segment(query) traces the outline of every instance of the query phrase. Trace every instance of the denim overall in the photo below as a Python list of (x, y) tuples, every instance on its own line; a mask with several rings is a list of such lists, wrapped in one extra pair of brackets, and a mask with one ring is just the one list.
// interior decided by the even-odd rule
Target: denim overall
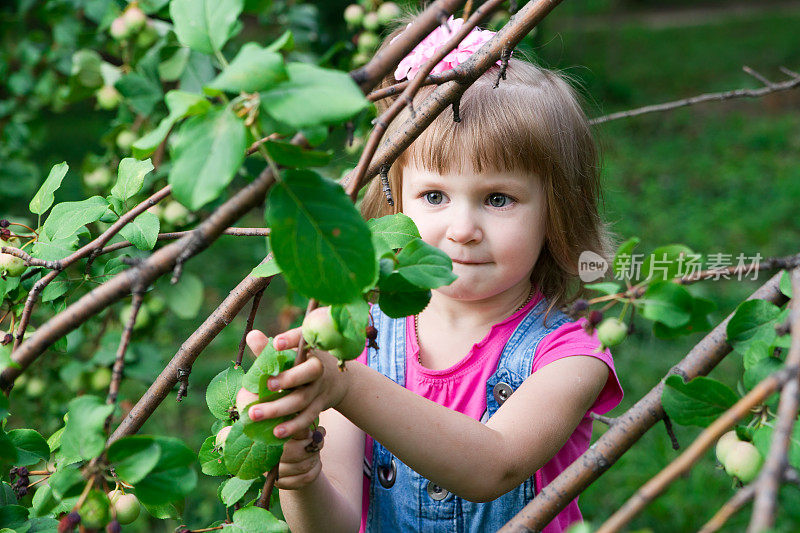
[[(520, 511), (535, 495), (535, 476), (530, 477), (511, 491), (488, 503), (476, 503), (461, 498), (434, 484), (414, 471), (377, 442), (373, 440), (372, 469), (364, 459), (365, 473), (369, 478), (369, 507), (366, 525), (366, 532), (372, 532), (480, 533), (497, 531)], [(486, 385), (487, 409), (480, 420), (484, 424), (508, 397), (530, 375), (536, 346), (542, 338), (571, 319), (556, 309), (551, 310), (546, 329), (542, 323), (548, 302), (543, 298), (528, 314), (517, 327), (502, 351), (496, 372), (491, 376)], [(371, 311), (373, 322), (378, 331), (378, 350), (370, 348), (368, 352), (368, 365), (402, 386), (405, 386), (405, 319), (392, 319), (383, 314), (375, 304)]]

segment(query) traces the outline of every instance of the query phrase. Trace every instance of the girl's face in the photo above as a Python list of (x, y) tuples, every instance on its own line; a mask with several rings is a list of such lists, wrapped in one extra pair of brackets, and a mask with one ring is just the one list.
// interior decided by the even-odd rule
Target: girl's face
[(424, 241), (442, 250), (453, 260), (453, 271), (459, 278), (450, 285), (436, 289), (442, 294), (458, 300), (477, 301), (493, 297), (508, 291), (521, 292), (530, 283), (530, 276), (545, 240), (545, 200), (539, 178), (525, 173), (505, 172), (450, 174), (442, 175), (413, 167), (404, 167), (403, 172), (402, 199), (403, 213), (414, 220)]

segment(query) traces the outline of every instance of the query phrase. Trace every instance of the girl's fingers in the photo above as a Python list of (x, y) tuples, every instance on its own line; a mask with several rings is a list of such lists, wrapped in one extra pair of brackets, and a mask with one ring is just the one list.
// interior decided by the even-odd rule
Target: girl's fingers
[(268, 338), (264, 333), (258, 330), (251, 330), (246, 337), (246, 342), (248, 346), (256, 357), (258, 356), (267, 344)]
[(316, 461), (311, 461), (311, 465), (308, 471), (294, 475), (284, 475), (284, 464), (279, 465), (279, 476), (276, 485), (279, 489), (288, 490), (293, 490), (300, 489), (309, 485), (318, 477), (321, 471), (321, 462), (317, 453)]
[(286, 350), (298, 347), (302, 333), (302, 327), (298, 327), (276, 335), (273, 340), (273, 347), (277, 350)]
[[(251, 420), (256, 421), (276, 418), (293, 414), (305, 409), (312, 401), (316, 396), (316, 392), (318, 389), (318, 384), (313, 384), (308, 386), (297, 388), (287, 395), (272, 401), (255, 404), (249, 408), (248, 414)], [(304, 431), (310, 424), (304, 426), (296, 426), (294, 430), (287, 432), (282, 436), (292, 435), (296, 432)]]
[(306, 361), (281, 373), (274, 377), (269, 378), (268, 383), (268, 388), (273, 391), (283, 390), (295, 388), (312, 382), (318, 379), (323, 375), (324, 367), (319, 358), (315, 357), (309, 357)]
[[(280, 461), (282, 463), (298, 463), (304, 461), (310, 456), (318, 454), (320, 452), (310, 452), (306, 451), (306, 447), (313, 443), (312, 437), (301, 440), (290, 440), (284, 443), (283, 452)], [(317, 449), (320, 450), (324, 447), (324, 439), (316, 445)]]
[(322, 402), (316, 397), (308, 406), (308, 407), (299, 413), (293, 418), (276, 426), (273, 431), (274, 435), (279, 438), (292, 434), (302, 428), (310, 426), (316, 419), (324, 408)]

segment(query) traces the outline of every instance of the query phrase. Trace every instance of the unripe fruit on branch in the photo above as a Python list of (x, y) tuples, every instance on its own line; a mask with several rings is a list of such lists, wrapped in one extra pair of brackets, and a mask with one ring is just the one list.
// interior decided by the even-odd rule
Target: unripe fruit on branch
[[(133, 330), (140, 330), (147, 327), (150, 323), (150, 316), (146, 306), (142, 305), (139, 309), (133, 326)], [(120, 313), (120, 320), (124, 327), (128, 322), (132, 312), (132, 306), (129, 304), (123, 307)]]
[(596, 329), (598, 337), (604, 348), (617, 345), (621, 343), (626, 338), (628, 329), (625, 323), (616, 318), (608, 318), (599, 324)]
[(109, 28), (109, 32), (112, 37), (116, 40), (120, 41), (126, 39), (130, 36), (131, 32), (129, 27), (123, 16), (119, 16), (113, 20)]
[(363, 343), (345, 337), (335, 326), (330, 307), (315, 309), (305, 317), (302, 327), (303, 338), (310, 345), (327, 351), (341, 361), (352, 359), (360, 355), (364, 348)]
[(119, 149), (124, 152), (129, 152), (133, 144), (137, 139), (137, 137), (135, 133), (129, 130), (123, 130), (119, 132), (116, 138), (116, 144)]
[(362, 24), (365, 29), (369, 31), (377, 31), (380, 27), (380, 22), (377, 13), (369, 12), (364, 15), (363, 19)]
[(95, 92), (95, 96), (97, 100), (98, 107), (107, 110), (111, 110), (117, 107), (121, 101), (121, 96), (118, 90), (114, 86), (108, 85), (104, 85)]
[(37, 398), (42, 396), (46, 389), (47, 385), (45, 381), (41, 378), (37, 376), (34, 376), (27, 382), (25, 390), (26, 395), (31, 398)]
[[(22, 275), (27, 268), (23, 259), (10, 254), (0, 253), (0, 275), (7, 277), (16, 277)], [(0, 246), (5, 246), (19, 248), (20, 246), (20, 241), (17, 237), (12, 237), (7, 240), (0, 239)]]
[(345, 8), (344, 13), (344, 19), (348, 25), (355, 27), (361, 24), (364, 18), (364, 11), (363, 7), (357, 4), (350, 4)]
[(365, 31), (360, 34), (358, 38), (358, 51), (362, 53), (370, 53), (376, 49), (380, 43), (380, 39), (376, 34), (369, 31)]
[(163, 213), (164, 221), (173, 225), (182, 225), (186, 223), (190, 214), (189, 210), (177, 201), (171, 200), (164, 207)]
[(715, 450), (716, 457), (719, 462), (724, 465), (728, 454), (731, 449), (739, 440), (736, 432), (732, 430), (721, 436), (716, 445)]
[(84, 527), (92, 529), (100, 528), (104, 526), (109, 522), (110, 516), (110, 511), (109, 507), (110, 503), (106, 494), (96, 490), (91, 490), (80, 509), (81, 522)]
[(83, 180), (86, 186), (93, 189), (104, 189), (110, 185), (113, 179), (112, 173), (107, 167), (101, 166), (83, 175)]
[(100, 367), (93, 372), (90, 377), (90, 388), (95, 391), (102, 391), (110, 385), (112, 378), (112, 370), (106, 367)]
[(740, 441), (732, 445), (725, 458), (724, 466), (727, 473), (736, 477), (745, 484), (749, 483), (755, 479), (760, 469), (763, 462), (761, 455), (755, 446), (748, 442)]
[(379, 6), (377, 11), (377, 15), (379, 22), (383, 25), (387, 25), (397, 19), (401, 15), (401, 11), (399, 7), (393, 2), (386, 2)]
[(136, 496), (130, 493), (126, 494), (116, 488), (108, 493), (109, 500), (114, 507), (116, 514), (116, 520), (121, 524), (130, 524), (140, 515), (140, 505)]
[(224, 426), (217, 434), (215, 440), (215, 447), (223, 448), (226, 440), (231, 430), (232, 426)]
[(136, 5), (130, 5), (125, 11), (122, 16), (122, 17), (131, 33), (136, 33), (143, 29), (147, 21), (147, 17), (143, 11)]

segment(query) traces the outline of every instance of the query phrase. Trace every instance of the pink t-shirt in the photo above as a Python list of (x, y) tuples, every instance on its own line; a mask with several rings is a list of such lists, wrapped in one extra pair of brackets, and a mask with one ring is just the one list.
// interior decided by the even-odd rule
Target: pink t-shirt
[[(484, 339), (477, 343), (463, 359), (450, 368), (434, 370), (423, 367), (418, 361), (419, 347), (415, 336), (413, 316), (406, 319), (406, 388), (441, 405), (480, 420), (486, 409), (486, 383), (497, 369), (502, 350), (515, 329), (533, 307), (543, 298), (539, 292), (527, 305), (506, 319), (494, 325)], [(589, 448), (593, 421), (588, 412), (603, 414), (618, 406), (624, 395), (616, 373), (610, 351), (592, 353), (600, 344), (596, 332), (589, 336), (582, 327), (586, 318), (564, 324), (543, 338), (538, 344), (534, 355), (532, 373), (558, 359), (574, 355), (587, 355), (597, 357), (606, 363), (611, 371), (605, 387), (565, 444), (548, 463), (535, 473), (536, 494)], [(583, 520), (575, 498), (542, 532), (555, 533), (563, 531), (573, 522)], [(361, 533), (365, 531), (369, 502), (369, 480), (365, 474), (362, 507)], [(365, 453), (369, 463), (372, 459), (372, 438), (367, 434)], [(363, 364), (367, 363), (366, 349), (357, 360)]]

